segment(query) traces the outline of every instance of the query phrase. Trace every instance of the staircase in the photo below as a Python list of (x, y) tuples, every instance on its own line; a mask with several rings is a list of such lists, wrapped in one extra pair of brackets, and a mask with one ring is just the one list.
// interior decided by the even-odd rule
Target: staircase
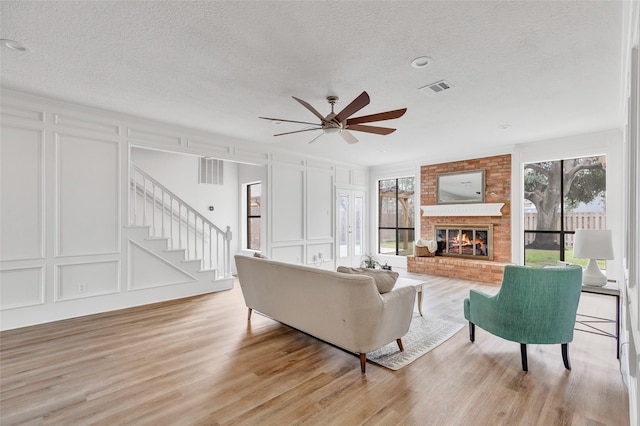
[(129, 281), (133, 288), (142, 288), (195, 282), (204, 283), (216, 283), (214, 290), (231, 288), (233, 281), (230, 264), (230, 243), (232, 236), (229, 225), (223, 230), (215, 225), (185, 202), (137, 166), (132, 164), (130, 187), (130, 216), (128, 229), (130, 273)]

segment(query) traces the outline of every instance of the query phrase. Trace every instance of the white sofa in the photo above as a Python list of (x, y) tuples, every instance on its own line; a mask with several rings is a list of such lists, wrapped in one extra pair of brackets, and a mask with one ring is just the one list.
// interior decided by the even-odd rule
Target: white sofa
[(380, 295), (372, 277), (367, 276), (334, 272), (311, 267), (289, 264), (261, 258), (236, 255), (235, 260), (240, 284), (248, 311), (248, 321), (254, 309), (278, 321), (346, 350), (360, 354), (361, 371), (365, 373), (366, 353), (396, 340), (402, 351), (401, 337), (407, 333), (412, 317), (416, 291), (413, 286), (398, 289)]

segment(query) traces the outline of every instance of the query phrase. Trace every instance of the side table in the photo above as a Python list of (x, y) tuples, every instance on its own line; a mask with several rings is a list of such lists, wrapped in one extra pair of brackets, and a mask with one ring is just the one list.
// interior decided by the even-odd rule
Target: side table
[(426, 283), (426, 282), (419, 280), (404, 277), (400, 277), (396, 282), (394, 288), (408, 287), (411, 286), (415, 287), (417, 294), (417, 300), (418, 308), (420, 316), (423, 316), (422, 309), (422, 305), (423, 287)]
[[(614, 338), (616, 339), (616, 352), (618, 360), (620, 356), (620, 313), (621, 309), (620, 302), (620, 290), (616, 281), (609, 282), (604, 286), (600, 287), (583, 285), (581, 292), (615, 297), (616, 301), (616, 316), (615, 321), (611, 319), (581, 314), (577, 314), (577, 316), (587, 318), (583, 320), (576, 320), (576, 323), (585, 326), (591, 330), (585, 330), (576, 328), (577, 331), (582, 331)], [(606, 331), (593, 325), (594, 324), (615, 323), (615, 334)]]

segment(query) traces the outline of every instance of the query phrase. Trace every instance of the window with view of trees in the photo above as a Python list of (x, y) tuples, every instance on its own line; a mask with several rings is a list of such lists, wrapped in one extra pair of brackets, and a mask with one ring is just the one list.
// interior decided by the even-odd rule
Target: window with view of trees
[(379, 220), (378, 253), (405, 256), (414, 254), (414, 237), (415, 233), (414, 224), (414, 177), (388, 179), (379, 181)]
[(526, 164), (524, 168), (524, 234), (525, 265), (542, 266), (564, 261), (586, 266), (587, 259), (574, 259), (572, 255), (574, 229), (606, 229), (606, 156), (599, 156)]
[(260, 250), (261, 246), (260, 236), (261, 226), (261, 183), (247, 184), (247, 249)]

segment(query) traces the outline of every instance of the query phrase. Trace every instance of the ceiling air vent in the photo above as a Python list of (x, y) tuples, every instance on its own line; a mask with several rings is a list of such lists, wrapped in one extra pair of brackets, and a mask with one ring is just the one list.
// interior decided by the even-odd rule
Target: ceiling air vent
[(453, 86), (445, 80), (440, 80), (440, 81), (427, 85), (423, 87), (419, 88), (419, 90), (426, 95), (430, 96), (450, 89)]

